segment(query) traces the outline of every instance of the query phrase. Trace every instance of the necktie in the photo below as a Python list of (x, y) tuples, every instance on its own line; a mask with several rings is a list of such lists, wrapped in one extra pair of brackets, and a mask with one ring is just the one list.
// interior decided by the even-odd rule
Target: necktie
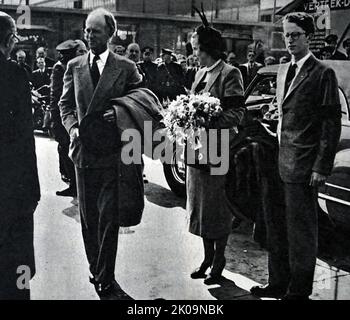
[(91, 68), (91, 75), (93, 82), (94, 87), (96, 88), (97, 85), (100, 77), (100, 73), (97, 65), (97, 61), (101, 58), (97, 55), (95, 55), (93, 59), (93, 62)]
[(293, 80), (296, 74), (297, 64), (291, 64), (289, 68), (287, 74), (285, 85), (285, 95), (286, 95)]

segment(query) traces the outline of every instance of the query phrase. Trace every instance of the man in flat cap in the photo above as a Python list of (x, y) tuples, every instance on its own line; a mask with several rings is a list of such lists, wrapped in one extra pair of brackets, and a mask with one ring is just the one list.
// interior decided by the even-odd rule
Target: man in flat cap
[(144, 85), (155, 93), (157, 93), (157, 88), (156, 84), (157, 78), (157, 65), (152, 61), (153, 59), (154, 48), (147, 46), (141, 50), (142, 56), (143, 61), (138, 63), (139, 68), (141, 69), (144, 75)]
[(329, 34), (325, 39), (325, 43), (326, 47), (330, 47), (331, 48), (333, 52), (331, 57), (330, 60), (346, 60), (347, 58), (345, 54), (344, 54), (335, 48), (337, 48), (338, 36), (334, 34)]
[(114, 99), (123, 98), (128, 94), (132, 95), (135, 89), (139, 87), (142, 82), (142, 78), (136, 68), (136, 64), (128, 59), (114, 53), (108, 49), (109, 41), (116, 31), (116, 22), (112, 13), (100, 7), (89, 14), (85, 23), (85, 37), (90, 48), (89, 53), (69, 61), (64, 77), (63, 93), (59, 103), (63, 124), (70, 136), (70, 157), (76, 166), (77, 187), (83, 238), (91, 276), (90, 280), (100, 298), (109, 300), (129, 298), (116, 282), (114, 273), (117, 253), (119, 228), (137, 225), (141, 220), (144, 204), (142, 165), (134, 163), (126, 164), (121, 157), (121, 150), (116, 148), (116, 144), (111, 145), (111, 139), (117, 140), (119, 134), (120, 126), (127, 121), (127, 116), (110, 101)]
[(168, 49), (162, 49), (161, 58), (162, 56), (163, 63), (158, 66), (157, 73), (157, 86), (158, 90), (157, 94), (161, 102), (165, 101), (169, 99), (170, 101), (176, 99), (177, 96), (181, 94), (186, 94), (185, 85), (185, 79), (180, 65), (172, 61), (172, 56), (173, 52)]
[(346, 38), (348, 39), (344, 40), (343, 44), (343, 48), (346, 50), (347, 56), (347, 60), (350, 60), (350, 38)]
[(80, 40), (66, 40), (58, 45), (56, 48), (59, 54), (59, 60), (53, 67), (53, 68), (50, 80), (50, 100), (51, 122), (51, 131), (53, 134), (55, 139), (58, 143), (59, 164), (59, 168), (62, 180), (68, 183), (69, 187), (64, 190), (56, 192), (56, 195), (61, 196), (75, 197), (77, 195), (76, 186), (75, 169), (72, 161), (68, 156), (70, 140), (69, 136), (62, 124), (58, 103), (62, 94), (63, 88), (63, 78), (69, 61), (79, 55), (86, 53), (87, 51), (85, 44)]
[(24, 70), (9, 58), (18, 40), (15, 22), (9, 15), (0, 11), (0, 204), (0, 300), (30, 299), (29, 283), (18, 281), (20, 276), (31, 277), (35, 275), (33, 220), (33, 215), (40, 197), (40, 191), (37, 168), (33, 130), (30, 87), (28, 79)]

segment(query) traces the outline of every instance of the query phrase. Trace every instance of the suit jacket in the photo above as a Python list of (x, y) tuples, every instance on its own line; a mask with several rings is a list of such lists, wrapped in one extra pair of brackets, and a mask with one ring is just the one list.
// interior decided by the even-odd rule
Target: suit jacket
[[(130, 90), (140, 85), (142, 81), (142, 77), (138, 72), (135, 63), (125, 58), (110, 52), (97, 86), (94, 91), (93, 83), (91, 78), (88, 54), (74, 58), (73, 60), (69, 61), (64, 77), (64, 83), (63, 92), (59, 104), (62, 120), (65, 127), (68, 133), (74, 127), (79, 127), (79, 124), (85, 115), (95, 112), (106, 110), (111, 99), (124, 96)], [(106, 156), (100, 156), (87, 152), (80, 143), (79, 138), (71, 142), (70, 150), (72, 159), (76, 166), (80, 168), (92, 168), (117, 167), (121, 156), (116, 153)]]
[(278, 131), (280, 143), (279, 158), (279, 169), (282, 181), (292, 183), (304, 183), (309, 181), (313, 171), (328, 176), (331, 172), (341, 129), (341, 109), (338, 90), (338, 82), (334, 71), (319, 61), (312, 55), (304, 64), (292, 83), (287, 93), (285, 93), (285, 82), (290, 63), (281, 64), (277, 78), (277, 99), (279, 111), (279, 122)]
[[(235, 126), (238, 126), (245, 112), (243, 95), (244, 93), (242, 76), (239, 69), (229, 65), (222, 60), (211, 73), (209, 80), (206, 84), (203, 92), (209, 92), (211, 95), (220, 99), (224, 112), (212, 125), (216, 128), (231, 128)], [(194, 93), (199, 83), (204, 80), (206, 72), (206, 68), (202, 68), (196, 73), (195, 80), (192, 86), (192, 93)]]
[[(245, 90), (251, 82), (253, 80), (257, 73), (260, 68), (264, 66), (263, 65), (259, 63), (255, 62), (253, 65), (253, 67), (249, 69), (249, 64), (247, 63), (240, 65), (239, 68), (242, 74), (244, 86)], [(250, 73), (249, 71), (250, 69)]]
[[(0, 52), (0, 159), (0, 202), (3, 206), (9, 201), (14, 201), (14, 199), (20, 199), (29, 203), (36, 203), (40, 198), (40, 192), (34, 141), (31, 102), (31, 97), (28, 79), (24, 70), (14, 62), (10, 61), (6, 61), (5, 57)], [(0, 225), (2, 224), (0, 216)]]

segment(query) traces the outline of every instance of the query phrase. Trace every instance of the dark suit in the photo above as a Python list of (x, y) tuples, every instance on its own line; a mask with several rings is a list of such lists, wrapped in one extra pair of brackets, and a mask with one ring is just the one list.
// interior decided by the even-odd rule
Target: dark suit
[(169, 64), (164, 63), (158, 66), (157, 83), (157, 95), (161, 102), (167, 99), (172, 100), (176, 99), (177, 96), (181, 94), (185, 94), (186, 92), (184, 88), (185, 80), (182, 69), (180, 65), (174, 62), (170, 62)]
[[(46, 67), (42, 73), (40, 70), (37, 70), (33, 71), (31, 78), (31, 81), (33, 85), (34, 89), (38, 89), (45, 85), (50, 85), (50, 77), (51, 73), (49, 72), (47, 68)], [(44, 89), (40, 90), (40, 94), (44, 95), (45, 96), (49, 96), (50, 92), (50, 89), (48, 88), (42, 88)]]
[(58, 144), (59, 163), (60, 173), (68, 178), (70, 182), (70, 186), (75, 189), (76, 183), (74, 166), (72, 162), (68, 156), (70, 140), (69, 135), (63, 126), (59, 108), (58, 104), (62, 94), (63, 88), (63, 78), (67, 65), (59, 61), (54, 66), (51, 74), (50, 93), (50, 109), (52, 117), (51, 130)]
[(324, 65), (312, 55), (306, 61), (294, 79), (287, 94), (285, 87), (287, 73), (290, 63), (281, 65), (277, 77), (277, 98), (280, 116), (278, 130), (280, 139), (279, 162), (279, 171), (285, 195), (285, 211), (276, 213), (271, 212), (266, 221), (267, 229), (267, 243), (269, 251), (269, 283), (273, 286), (280, 287), (290, 295), (303, 296), (309, 296), (312, 292), (312, 288), (316, 259), (318, 238), (317, 237), (317, 188), (308, 186), (313, 171), (327, 176), (331, 173), (337, 145), (340, 136), (341, 118), (337, 79), (333, 70)]
[[(121, 160), (121, 149), (108, 156), (95, 154), (87, 151), (81, 143), (80, 138), (75, 138), (70, 144), (70, 155), (76, 167), (79, 204), (81, 216), (83, 237), (88, 260), (90, 265), (90, 270), (95, 282), (105, 285), (113, 281), (118, 239), (119, 226), (129, 226), (138, 224), (141, 220), (142, 211), (144, 206), (142, 166), (134, 164), (126, 165)], [(73, 126), (77, 127), (86, 115), (105, 110), (111, 99), (124, 96), (131, 89), (138, 86), (142, 80), (134, 62), (110, 52), (96, 88), (94, 90), (89, 63), (89, 54), (72, 59), (68, 64), (64, 79), (63, 93), (59, 105), (64, 126), (69, 133)], [(121, 118), (117, 115), (117, 125)]]
[(259, 63), (255, 62), (252, 65), (252, 66), (248, 63), (243, 64), (239, 66), (239, 68), (242, 74), (244, 86), (245, 90), (246, 89), (256, 75), (258, 71), (263, 65)]
[(25, 265), (29, 266), (33, 277), (35, 272), (33, 239), (33, 213), (40, 198), (40, 192), (37, 168), (33, 130), (30, 89), (28, 80), (25, 71), (14, 62), (6, 61), (5, 57), (0, 53), (0, 155), (0, 275), (0, 299), (22, 299), (29, 298), (27, 290), (18, 290), (16, 284), (18, 275), (16, 273), (18, 266)]
[(149, 89), (155, 93), (157, 92), (157, 64), (154, 64), (156, 63), (150, 61), (148, 62), (143, 61), (143, 62), (138, 63), (138, 66), (141, 70), (144, 76), (144, 85)]

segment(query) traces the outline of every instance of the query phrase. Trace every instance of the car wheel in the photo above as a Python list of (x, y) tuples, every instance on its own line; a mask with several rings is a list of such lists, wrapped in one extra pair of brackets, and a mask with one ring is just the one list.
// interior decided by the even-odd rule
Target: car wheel
[(171, 190), (177, 195), (181, 197), (186, 197), (186, 166), (183, 157), (177, 157), (176, 148), (175, 148), (170, 164), (163, 164), (163, 171), (167, 182)]

